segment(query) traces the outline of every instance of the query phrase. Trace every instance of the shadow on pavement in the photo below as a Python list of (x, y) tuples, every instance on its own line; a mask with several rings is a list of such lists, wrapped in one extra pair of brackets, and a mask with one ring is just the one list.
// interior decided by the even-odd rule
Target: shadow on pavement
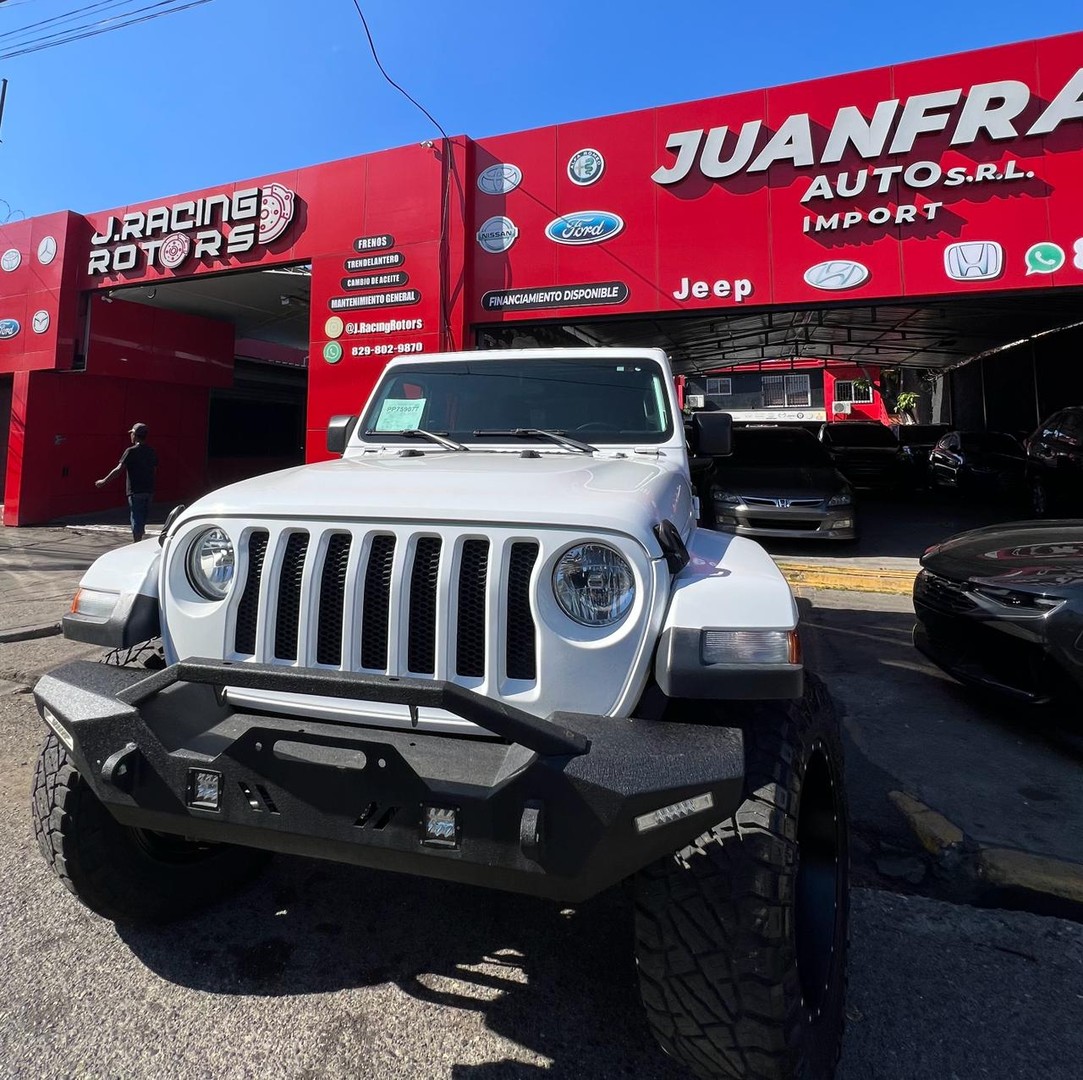
[[(544, 1075), (558, 1077), (631, 1077), (673, 1080), (687, 1076), (668, 1061), (650, 1036), (639, 999), (632, 949), (632, 908), (618, 889), (575, 908), (492, 891), (282, 856), (274, 861), (267, 876), (247, 892), (203, 915), (160, 929), (117, 927), (122, 937), (146, 966), (171, 982), (216, 994), (274, 996), (318, 993), (391, 982), (415, 999), (437, 1005), (483, 1012), (488, 1028), (553, 1061)], [(517, 1061), (479, 1066), (456, 1065), (455, 1077), (533, 1076), (538, 1070)]]

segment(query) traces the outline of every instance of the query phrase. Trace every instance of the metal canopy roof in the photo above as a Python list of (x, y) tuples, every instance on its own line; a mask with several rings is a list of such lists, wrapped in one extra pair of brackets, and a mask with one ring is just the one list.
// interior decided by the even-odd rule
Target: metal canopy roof
[(108, 292), (113, 298), (229, 322), (235, 326), (237, 339), (248, 338), (307, 350), (309, 346), (310, 268), (305, 265), (261, 270), (244, 270), (211, 275), (204, 275), (177, 281), (148, 282), (140, 285), (113, 288)]
[[(1083, 289), (1055, 289), (1008, 295), (955, 296), (916, 303), (834, 303), (830, 306), (777, 309), (726, 308), (711, 312), (686, 312), (642, 317), (605, 316), (581, 322), (551, 321), (505, 323), (489, 329), (507, 345), (604, 345), (665, 348), (673, 360), (675, 372), (688, 374), (765, 360), (799, 358), (836, 359), (873, 365), (947, 371), (983, 356), (1017, 346), (1032, 338), (1083, 324)], [(309, 341), (309, 267), (298, 266), (271, 270), (237, 272), (112, 289), (113, 297), (233, 322), (239, 336), (307, 349)]]
[(689, 374), (764, 360), (801, 358), (830, 358), (874, 365), (947, 371), (983, 356), (1017, 346), (1032, 338), (1083, 324), (1083, 290), (1060, 290), (1007, 296), (953, 297), (919, 303), (868, 305), (847, 304), (779, 310), (727, 309), (709, 314), (683, 314), (638, 318), (608, 317), (584, 323), (503, 324), (502, 333), (513, 333), (518, 340), (533, 337), (539, 345), (588, 343), (598, 345), (655, 346), (667, 349), (677, 373)]

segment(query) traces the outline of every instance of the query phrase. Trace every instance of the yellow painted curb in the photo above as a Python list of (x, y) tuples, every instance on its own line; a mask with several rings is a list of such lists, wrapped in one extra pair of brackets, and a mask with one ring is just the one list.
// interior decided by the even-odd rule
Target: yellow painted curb
[(791, 585), (798, 585), (810, 588), (871, 592), (901, 595), (911, 595), (916, 572), (908, 570), (873, 569), (845, 566), (836, 567), (819, 564), (807, 564), (776, 559), (778, 567)]
[(912, 796), (900, 791), (891, 791), (888, 798), (905, 817), (925, 850), (934, 855), (940, 855), (963, 843), (964, 837), (963, 831), (939, 813), (933, 810)]
[(1083, 903), (1083, 865), (1010, 849), (988, 848), (979, 853), (979, 871), (989, 883), (1003, 887), (1016, 888), (1051, 895), (1077, 903)]

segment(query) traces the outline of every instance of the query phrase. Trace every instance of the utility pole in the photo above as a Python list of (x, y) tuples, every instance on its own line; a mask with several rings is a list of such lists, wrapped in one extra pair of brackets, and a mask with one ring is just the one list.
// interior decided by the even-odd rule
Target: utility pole
[(8, 81), (7, 78), (3, 78), (0, 82), (0, 129), (2, 126)]

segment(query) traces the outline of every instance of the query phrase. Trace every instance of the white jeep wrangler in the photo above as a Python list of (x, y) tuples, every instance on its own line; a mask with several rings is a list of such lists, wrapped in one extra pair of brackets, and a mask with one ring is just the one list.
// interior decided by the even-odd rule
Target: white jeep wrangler
[(67, 636), (119, 649), (160, 638), (162, 670), (75, 662), (39, 680), (34, 697), (50, 729), (37, 768), (33, 805), (41, 850), (63, 883), (91, 909), (116, 920), (171, 918), (222, 896), (277, 850), (577, 902), (630, 878), (636, 899), (636, 955), (648, 1021), (663, 1047), (702, 1077), (829, 1077), (842, 1035), (848, 912), (848, 837), (839, 728), (826, 690), (801, 667), (795, 600), (774, 563), (756, 543), (700, 527), (688, 452), (704, 459), (729, 452), (729, 416), (697, 412), (685, 432), (666, 355), (654, 349), (482, 351), (392, 361), (361, 416), (332, 419), (327, 446), (342, 458), (238, 482), (172, 514), (161, 537), (106, 554), (86, 573), (64, 627)]

